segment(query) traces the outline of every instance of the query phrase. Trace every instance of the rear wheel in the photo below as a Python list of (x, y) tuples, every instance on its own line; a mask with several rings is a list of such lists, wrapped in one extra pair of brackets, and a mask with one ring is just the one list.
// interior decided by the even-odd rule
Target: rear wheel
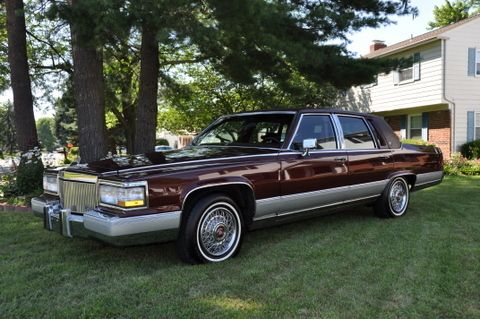
[(393, 217), (393, 218), (402, 216), (406, 213), (409, 203), (409, 186), (405, 178), (401, 177), (397, 177), (392, 180), (387, 187), (380, 198), (377, 201), (374, 207), (375, 213), (380, 217)]
[(177, 241), (177, 251), (181, 259), (186, 262), (194, 264), (204, 262), (218, 262), (223, 261), (237, 254), (240, 248), (243, 232), (243, 220), (240, 210), (234, 201), (223, 195), (209, 195), (196, 203), (186, 217), (186, 219), (182, 224)]

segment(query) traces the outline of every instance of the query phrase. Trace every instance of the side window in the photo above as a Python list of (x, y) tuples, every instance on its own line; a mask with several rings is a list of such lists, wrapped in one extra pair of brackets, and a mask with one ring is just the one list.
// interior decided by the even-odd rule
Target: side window
[(345, 145), (347, 149), (371, 149), (375, 148), (374, 142), (370, 132), (366, 124), (363, 119), (355, 117), (339, 116), (339, 120), (342, 127), (344, 137)]
[(316, 139), (316, 148), (314, 148), (318, 150), (327, 149), (336, 149), (337, 147), (335, 135), (332, 123), (328, 115), (304, 115), (300, 123), (299, 127), (293, 139), (292, 143), (291, 148), (295, 150), (303, 150), (303, 139)]

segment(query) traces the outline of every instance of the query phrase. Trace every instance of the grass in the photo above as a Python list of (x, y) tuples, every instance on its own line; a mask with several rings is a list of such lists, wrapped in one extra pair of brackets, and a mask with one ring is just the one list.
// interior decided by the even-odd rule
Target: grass
[(343, 213), (249, 233), (238, 257), (223, 263), (193, 266), (182, 264), (176, 256), (173, 243), (124, 248), (114, 248), (92, 240), (68, 239), (42, 229), (42, 222), (27, 213), (0, 213), (0, 318), (255, 318), (480, 318), (480, 177), (448, 177), (441, 185), (412, 194), (411, 205), (406, 216), (396, 220), (375, 218), (369, 208), (351, 209)]

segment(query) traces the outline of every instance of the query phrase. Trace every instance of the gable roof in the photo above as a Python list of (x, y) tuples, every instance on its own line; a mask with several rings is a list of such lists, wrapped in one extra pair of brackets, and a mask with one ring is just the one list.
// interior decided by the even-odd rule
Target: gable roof
[(473, 16), (455, 23), (445, 26), (406, 40), (397, 43), (375, 51), (371, 53), (364, 55), (363, 58), (373, 58), (386, 55), (428, 42), (439, 39), (442, 34), (450, 30), (470, 22), (471, 21), (480, 18), (480, 14), (478, 14)]

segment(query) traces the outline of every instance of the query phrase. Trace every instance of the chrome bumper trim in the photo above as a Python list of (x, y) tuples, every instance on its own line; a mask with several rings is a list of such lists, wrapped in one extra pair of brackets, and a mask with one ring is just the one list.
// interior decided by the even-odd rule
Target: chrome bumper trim
[(180, 224), (181, 211), (170, 212), (147, 215), (120, 218), (115, 216), (114, 217), (95, 211), (89, 211), (83, 216), (85, 228), (95, 233), (99, 233), (106, 236), (111, 237), (130, 235), (142, 233), (162, 231), (178, 229)]
[(59, 201), (48, 201), (46, 198), (42, 197), (34, 197), (36, 198), (32, 198), (31, 203), (33, 214), (38, 217), (42, 217), (43, 219), (44, 213), (44, 207), (52, 205), (59, 204)]
[[(66, 237), (93, 237), (117, 245), (126, 245), (135, 244), (136, 236), (142, 237), (142, 243), (165, 241), (174, 239), (180, 225), (181, 211), (177, 211), (122, 218), (101, 213), (94, 210), (88, 211), (83, 215), (72, 214), (69, 209), (62, 209), (58, 201), (50, 202), (42, 197), (37, 197), (32, 199), (32, 208), (35, 216), (43, 218), (44, 222), (44, 227), (48, 230), (57, 232)], [(149, 240), (148, 237), (154, 237), (154, 240)]]

